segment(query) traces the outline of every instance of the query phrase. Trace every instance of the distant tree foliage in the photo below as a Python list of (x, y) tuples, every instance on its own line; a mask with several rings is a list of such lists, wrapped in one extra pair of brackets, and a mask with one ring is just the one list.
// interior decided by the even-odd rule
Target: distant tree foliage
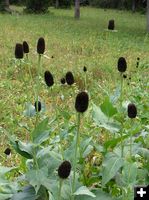
[(26, 9), (28, 12), (39, 13), (43, 13), (47, 12), (49, 5), (49, 0), (26, 0)]
[(2, 11), (11, 13), (11, 11), (9, 7), (10, 2), (8, 1), (10, 0), (0, 0), (0, 11)]
[(138, 9), (145, 7), (147, 0), (89, 0), (89, 5), (97, 7), (106, 8), (111, 8), (126, 9), (133, 9), (133, 10), (137, 8)]
[(70, 8), (72, 4), (72, 0), (59, 0), (59, 7), (64, 8)]

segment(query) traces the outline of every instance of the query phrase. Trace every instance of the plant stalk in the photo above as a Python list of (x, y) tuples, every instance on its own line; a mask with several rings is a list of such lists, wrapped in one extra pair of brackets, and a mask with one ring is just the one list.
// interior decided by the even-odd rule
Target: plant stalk
[[(130, 157), (132, 157), (132, 133), (131, 131), (130, 140)], [(131, 129), (133, 126), (133, 119), (131, 119)]]
[[(73, 176), (72, 189), (72, 193), (74, 193), (76, 188), (75, 189), (76, 179), (75, 181), (76, 177), (76, 173), (77, 161), (77, 157), (78, 149), (80, 142), (80, 131), (79, 133), (80, 127), (80, 113), (78, 113), (77, 120), (77, 135), (75, 147), (75, 152), (74, 163)], [(73, 198), (74, 200), (74, 197)]]
[(120, 75), (121, 81), (121, 90), (120, 101), (120, 105), (122, 108), (123, 95), (123, 73), (121, 71)]
[(35, 128), (37, 126), (39, 117), (38, 108), (39, 94), (40, 86), (40, 82), (39, 75), (40, 77), (40, 72), (41, 68), (40, 70), (41, 66), (41, 56), (39, 53), (38, 62), (37, 77), (36, 86), (37, 84), (36, 93), (36, 98), (37, 110), (36, 117)]
[(61, 178), (59, 181), (59, 187), (58, 196), (58, 200), (61, 200), (61, 193), (63, 182), (63, 180)]

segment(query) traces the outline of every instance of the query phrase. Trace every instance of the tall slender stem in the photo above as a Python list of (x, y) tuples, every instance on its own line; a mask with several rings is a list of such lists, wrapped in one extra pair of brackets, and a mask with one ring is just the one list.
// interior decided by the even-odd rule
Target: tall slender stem
[(58, 200), (61, 200), (61, 193), (63, 182), (63, 180), (61, 178), (59, 181), (59, 187), (58, 196)]
[(38, 62), (37, 76), (36, 87), (37, 87), (36, 92), (36, 104), (37, 108), (36, 119), (35, 126), (37, 126), (38, 122), (39, 115), (38, 112), (38, 106), (39, 96), (38, 98), (39, 94), (40, 86), (40, 82), (39, 75), (40, 77), (40, 72), (41, 68), (40, 70), (41, 66), (41, 56), (39, 53)]
[(122, 108), (123, 95), (123, 73), (120, 73), (121, 83), (121, 90), (120, 101), (120, 105)]
[[(124, 154), (124, 150), (123, 141), (123, 128), (120, 130), (121, 140), (121, 156), (123, 159)], [(122, 127), (123, 127), (123, 123), (122, 122)]]
[[(77, 154), (80, 141), (80, 132), (79, 134), (80, 126), (80, 113), (78, 113), (77, 120), (77, 134), (75, 148), (75, 152), (74, 163), (73, 176), (72, 189), (72, 193), (74, 193), (76, 188), (75, 187), (75, 183), (76, 179), (75, 181), (76, 177), (76, 169), (77, 165), (76, 167), (77, 163)], [(74, 197), (73, 198), (74, 200)]]
[[(130, 142), (130, 157), (132, 157), (132, 133), (131, 131)], [(131, 129), (133, 126), (133, 119), (131, 119)]]
[(85, 77), (84, 84), (85, 86), (84, 85), (86, 91), (87, 89), (87, 72), (85, 72)]

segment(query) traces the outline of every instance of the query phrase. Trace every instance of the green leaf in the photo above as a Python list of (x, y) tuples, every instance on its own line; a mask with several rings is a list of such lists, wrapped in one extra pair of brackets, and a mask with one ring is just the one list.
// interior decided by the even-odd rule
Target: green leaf
[(11, 200), (34, 200), (38, 199), (38, 197), (35, 193), (35, 191), (33, 187), (31, 186), (26, 187), (22, 192), (17, 193), (12, 196)]
[(90, 192), (90, 190), (85, 186), (81, 186), (81, 187), (77, 189), (77, 191), (73, 194), (76, 195), (86, 195), (92, 197), (97, 197), (93, 194), (95, 193)]
[(108, 130), (112, 133), (118, 132), (121, 128), (120, 122), (119, 124), (118, 122), (113, 120), (114, 119), (109, 118), (104, 114), (100, 108), (101, 107), (97, 107), (94, 103), (93, 106), (93, 119), (98, 126), (101, 127), (102, 127)]
[(113, 105), (110, 101), (108, 97), (106, 97), (103, 103), (100, 107), (102, 111), (106, 116), (110, 118), (111, 117), (117, 113), (117, 109), (113, 107)]
[(132, 186), (136, 184), (137, 171), (137, 167), (136, 163), (133, 163), (125, 162), (123, 168), (123, 173), (122, 171), (123, 176), (121, 177), (123, 177), (123, 181), (125, 184), (125, 186), (132, 185)]
[(139, 148), (138, 150), (138, 154), (143, 157), (149, 162), (149, 150), (145, 148)]
[(123, 165), (123, 159), (116, 154), (114, 153), (109, 152), (111, 153), (106, 154), (105, 158), (103, 162), (103, 166), (102, 181), (102, 185), (104, 185), (115, 176), (118, 171)]
[(121, 88), (120, 90), (119, 84), (115, 91), (113, 95), (109, 97), (111, 98), (110, 99), (111, 103), (116, 103), (119, 98), (121, 93)]
[(17, 168), (15, 167), (8, 167), (0, 166), (0, 174), (1, 178), (3, 176), (5, 176), (5, 174)]
[[(5, 179), (0, 178), (0, 200), (7, 200), (13, 196), (13, 193), (14, 195), (17, 191), (18, 189), (19, 191), (18, 185), (15, 181), (11, 182)], [(5, 171), (6, 173), (6, 170)]]
[(35, 170), (30, 170), (26, 175), (26, 177), (30, 184), (35, 188), (36, 193), (36, 195), (41, 185), (45, 185), (44, 184), (49, 181), (47, 181), (48, 179), (48, 169), (47, 167), (43, 167), (43, 168)]
[(50, 131), (48, 127), (48, 118), (45, 119), (39, 124), (38, 125), (32, 133), (33, 142), (37, 144), (40, 144), (48, 139), (50, 134)]
[(98, 190), (92, 190), (92, 191), (96, 196), (97, 197), (92, 197), (84, 195), (76, 197), (76, 200), (93, 200), (91, 199), (98, 200), (114, 200), (111, 196), (100, 189), (96, 189)]
[(86, 158), (91, 152), (94, 148), (92, 145), (88, 145), (84, 152), (83, 153), (83, 158)]
[(28, 145), (19, 141), (15, 141), (11, 140), (10, 142), (13, 147), (16, 151), (18, 153), (22, 156), (28, 159), (32, 159), (34, 157), (28, 152), (30, 152), (29, 148), (30, 148)]
[(114, 148), (117, 144), (121, 142), (121, 138), (122, 140), (122, 141), (129, 137), (128, 133), (127, 135), (125, 135), (121, 137), (115, 138), (104, 143), (104, 146), (106, 149), (110, 147), (110, 148)]
[(35, 107), (29, 102), (28, 102), (25, 107), (25, 111), (23, 113), (24, 116), (29, 117), (33, 117), (36, 113)]

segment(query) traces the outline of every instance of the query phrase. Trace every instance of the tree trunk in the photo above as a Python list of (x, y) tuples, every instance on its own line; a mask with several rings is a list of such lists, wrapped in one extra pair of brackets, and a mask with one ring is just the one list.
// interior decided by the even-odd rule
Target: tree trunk
[(135, 12), (136, 10), (136, 0), (132, 0), (132, 12)]
[(75, 0), (75, 16), (73, 16), (77, 19), (81, 18), (80, 17), (80, 0)]
[(147, 0), (147, 31), (149, 34), (149, 0)]
[(9, 10), (9, 0), (5, 0), (4, 2), (5, 8), (8, 8)]
[(59, 0), (56, 0), (56, 2), (55, 7), (58, 8), (59, 6)]

